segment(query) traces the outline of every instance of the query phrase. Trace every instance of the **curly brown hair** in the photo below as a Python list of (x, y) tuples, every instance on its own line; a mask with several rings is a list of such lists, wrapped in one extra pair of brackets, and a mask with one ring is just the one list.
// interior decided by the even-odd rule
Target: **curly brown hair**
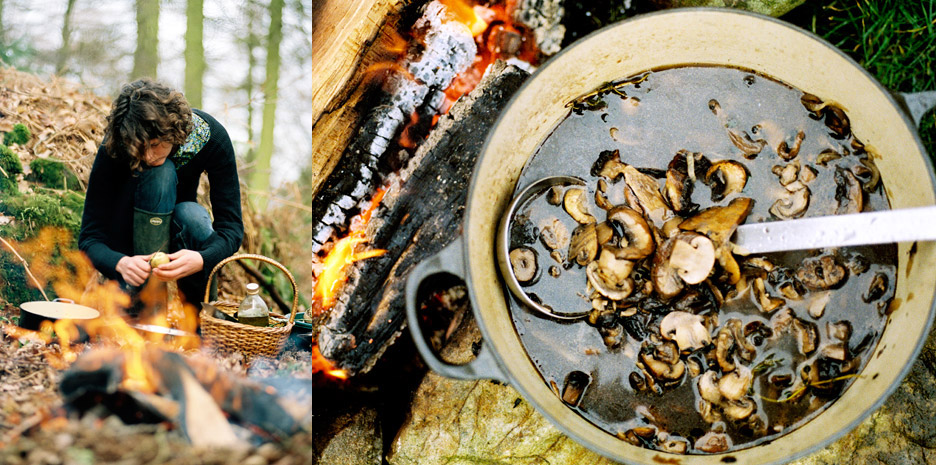
[(152, 139), (168, 142), (176, 146), (182, 145), (193, 128), (191, 108), (183, 94), (163, 84), (147, 78), (143, 78), (125, 85), (113, 104), (113, 108), (107, 119), (108, 123), (105, 130), (104, 145), (108, 154), (115, 158), (125, 157), (131, 168), (135, 170), (143, 164), (146, 144)]

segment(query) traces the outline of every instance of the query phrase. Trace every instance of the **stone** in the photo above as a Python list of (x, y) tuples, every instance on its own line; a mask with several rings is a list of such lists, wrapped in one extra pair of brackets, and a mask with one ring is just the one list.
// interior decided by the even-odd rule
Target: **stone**
[(776, 17), (783, 15), (806, 1), (804, 0), (652, 0), (659, 6), (664, 8), (687, 7), (725, 7), (741, 9)]

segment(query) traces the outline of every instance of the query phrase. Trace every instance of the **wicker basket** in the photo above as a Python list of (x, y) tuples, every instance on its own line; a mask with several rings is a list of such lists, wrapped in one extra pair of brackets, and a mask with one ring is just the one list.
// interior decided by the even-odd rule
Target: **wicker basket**
[[(212, 278), (221, 267), (234, 260), (251, 259), (265, 262), (275, 266), (285, 273), (293, 287), (293, 298), (292, 307), (287, 324), (282, 327), (260, 327), (228, 321), (214, 317), (207, 309), (203, 308), (200, 314), (202, 338), (209, 344), (225, 352), (241, 352), (248, 361), (256, 356), (276, 357), (283, 348), (293, 326), (298, 304), (298, 289), (294, 277), (283, 265), (265, 256), (252, 254), (241, 254), (229, 257), (218, 263), (209, 274), (207, 287), (203, 301), (208, 302)], [(216, 301), (209, 303), (227, 313), (236, 313), (239, 303)]]

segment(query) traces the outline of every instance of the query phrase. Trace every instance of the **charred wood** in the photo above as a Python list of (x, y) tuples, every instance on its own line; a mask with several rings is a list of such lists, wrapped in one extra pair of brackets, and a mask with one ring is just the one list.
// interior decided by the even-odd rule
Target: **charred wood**
[(344, 234), (349, 219), (359, 211), (359, 206), (373, 194), (387, 168), (399, 164), (398, 160), (387, 158), (388, 151), (405, 125), (410, 121), (413, 114), (436, 115), (444, 97), (444, 92), (456, 75), (465, 70), (472, 62), (476, 53), (476, 46), (469, 30), (456, 22), (442, 22), (445, 15), (444, 5), (432, 1), (425, 6), (423, 14), (413, 27), (421, 39), (421, 45), (412, 47), (400, 67), (405, 71), (391, 73), (383, 84), (376, 99), (378, 103), (364, 117), (357, 134), (343, 153), (338, 166), (330, 173), (316, 197), (309, 220), (316, 225), (312, 235), (312, 252), (317, 254), (334, 234)]
[(318, 343), (322, 354), (344, 369), (354, 373), (368, 371), (404, 327), (404, 311), (403, 292), (407, 274), (415, 264), (446, 246), (459, 234), (471, 174), (487, 133), (499, 112), (528, 75), (518, 68), (499, 63), (492, 67), (476, 89), (456, 103), (416, 153), (406, 170), (402, 171), (383, 200), (381, 208), (368, 226), (369, 242), (373, 248), (387, 249), (386, 255), (355, 263), (334, 309), (318, 335)]

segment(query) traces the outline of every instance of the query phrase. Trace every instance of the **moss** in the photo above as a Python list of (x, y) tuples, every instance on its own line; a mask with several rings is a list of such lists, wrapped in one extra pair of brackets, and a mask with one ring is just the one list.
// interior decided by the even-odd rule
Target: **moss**
[[(0, 204), (0, 211), (15, 218), (15, 224), (12, 229), (7, 229), (7, 233), (15, 237), (21, 238), (30, 236), (44, 227), (49, 226), (63, 227), (69, 230), (76, 239), (80, 228), (81, 218), (81, 211), (63, 206), (63, 196), (42, 192), (25, 196), (13, 196), (5, 198)], [(65, 202), (74, 202), (73, 199)]]
[(14, 144), (25, 145), (32, 137), (30, 130), (24, 124), (16, 124), (11, 132), (4, 133), (3, 140), (3, 144), (7, 146)]
[[(12, 178), (23, 172), (22, 164), (17, 154), (13, 152), (10, 148), (4, 145), (0, 145), (0, 168), (2, 168), (6, 174), (6, 177)], [(2, 176), (1, 172), (0, 176)]]
[(27, 179), (42, 183), (49, 187), (59, 189), (78, 189), (79, 185), (77, 177), (64, 163), (54, 160), (43, 158), (38, 158), (30, 162), (30, 168), (32, 172)]
[(6, 284), (0, 287), (0, 299), (9, 303), (16, 305), (24, 302), (44, 300), (44, 298), (39, 290), (29, 284), (29, 279), (21, 262), (11, 253), (4, 247), (0, 247), (0, 281)]

